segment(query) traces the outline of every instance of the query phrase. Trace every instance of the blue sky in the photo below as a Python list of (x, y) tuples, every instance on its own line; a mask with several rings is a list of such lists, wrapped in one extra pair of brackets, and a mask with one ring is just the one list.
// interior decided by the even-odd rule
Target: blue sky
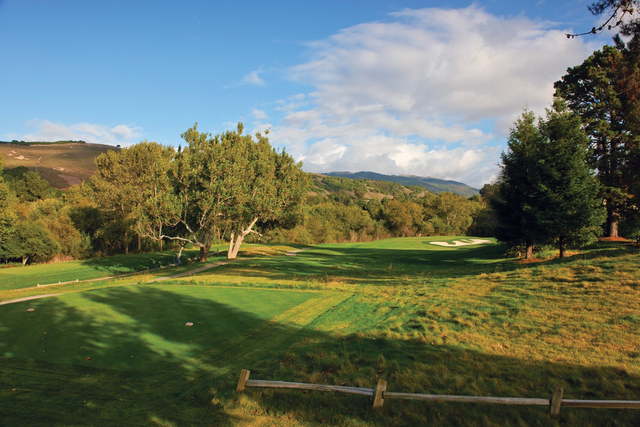
[(380, 0), (306, 1), (75, 1), (0, 0), (0, 140), (41, 140), (82, 139), (94, 143), (129, 145), (146, 139), (177, 147), (182, 141), (179, 136), (197, 121), (200, 130), (215, 134), (235, 127), (240, 120), (251, 133), (269, 128), (271, 143), (288, 151), (311, 172), (343, 170), (416, 175), (458, 180), (479, 187), (495, 178), (500, 152), (505, 149), (509, 127), (525, 106), (539, 114), (552, 102), (553, 82), (611, 39), (611, 34), (567, 40), (564, 31), (585, 32), (598, 22), (587, 10), (588, 0), (538, 1), (384, 1)]

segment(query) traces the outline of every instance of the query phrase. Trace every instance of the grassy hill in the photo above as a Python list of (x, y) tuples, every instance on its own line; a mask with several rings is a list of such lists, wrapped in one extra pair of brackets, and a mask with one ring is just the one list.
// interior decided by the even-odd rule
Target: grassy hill
[(0, 152), (5, 162), (5, 170), (21, 166), (27, 167), (31, 171), (36, 171), (55, 188), (66, 188), (72, 185), (88, 181), (95, 171), (94, 159), (99, 155), (109, 150), (119, 150), (119, 148), (107, 145), (79, 143), (71, 143), (67, 144), (36, 144), (30, 145), (0, 144)]

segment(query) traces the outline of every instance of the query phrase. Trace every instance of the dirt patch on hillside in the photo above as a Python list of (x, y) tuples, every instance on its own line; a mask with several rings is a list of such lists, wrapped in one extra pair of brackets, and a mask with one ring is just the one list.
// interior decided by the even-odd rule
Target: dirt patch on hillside
[(69, 187), (75, 185), (81, 185), (83, 181), (81, 179), (71, 176), (64, 174), (58, 174), (59, 177), (66, 181), (69, 185)]

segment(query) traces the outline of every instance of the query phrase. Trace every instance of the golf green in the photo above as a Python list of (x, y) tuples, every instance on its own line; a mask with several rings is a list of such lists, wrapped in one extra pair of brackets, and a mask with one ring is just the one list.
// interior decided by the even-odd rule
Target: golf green
[(15, 358), (66, 364), (76, 364), (100, 368), (123, 370), (141, 370), (158, 369), (164, 364), (192, 364), (199, 354), (206, 352), (208, 363), (215, 361), (215, 353), (228, 352), (245, 339), (251, 340), (269, 327), (273, 318), (283, 326), (304, 314), (304, 305), (322, 305), (319, 293), (269, 290), (165, 285), (161, 286), (128, 286), (76, 293), (0, 306), (0, 357)]

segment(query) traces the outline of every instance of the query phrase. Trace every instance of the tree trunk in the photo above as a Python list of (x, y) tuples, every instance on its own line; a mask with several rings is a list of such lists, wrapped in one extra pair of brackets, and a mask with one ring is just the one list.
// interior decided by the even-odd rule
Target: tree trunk
[(181, 245), (178, 253), (176, 259), (176, 263), (177, 265), (181, 265), (181, 254), (185, 246)]
[(533, 255), (534, 245), (530, 240), (527, 240), (526, 243), (526, 251), (525, 258), (526, 260), (530, 260), (533, 259)]
[(235, 235), (233, 231), (232, 231), (230, 235), (229, 244), (227, 254), (227, 259), (231, 259), (231, 255), (233, 251), (234, 237)]
[(245, 235), (244, 233), (240, 233), (236, 238), (235, 244), (232, 239), (230, 242), (228, 254), (227, 259), (235, 259), (242, 243), (244, 239)]
[(125, 250), (125, 254), (128, 254), (128, 232), (125, 232), (124, 241)]
[(140, 234), (137, 234), (138, 246), (137, 251), (140, 252), (141, 252), (141, 238)]
[(227, 256), (227, 259), (235, 259), (242, 243), (244, 239), (248, 234), (252, 232), (252, 227), (255, 225), (259, 218), (255, 217), (250, 224), (246, 229), (241, 231), (236, 238), (235, 243), (234, 242), (234, 234), (233, 230), (230, 237), (229, 248)]
[(614, 212), (608, 212), (607, 219), (607, 227), (606, 234), (607, 232), (607, 237), (611, 237), (615, 238), (619, 237), (618, 231), (619, 221), (620, 217), (618, 213)]
[(22, 261), (23, 266), (25, 266), (27, 262), (29, 257), (24, 257), (23, 256)]
[(207, 260), (210, 248), (210, 245), (200, 246), (199, 262), (207, 262)]
[(559, 239), (559, 256), (560, 258), (564, 258), (565, 257), (566, 247), (566, 240), (564, 236), (560, 236)]

